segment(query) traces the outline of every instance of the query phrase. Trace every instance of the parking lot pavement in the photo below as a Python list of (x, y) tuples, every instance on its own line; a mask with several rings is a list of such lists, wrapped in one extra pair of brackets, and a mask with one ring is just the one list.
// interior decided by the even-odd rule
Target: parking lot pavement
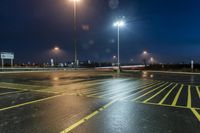
[(198, 122), (194, 117), (192, 113), (189, 109), (175, 108), (159, 106), (151, 105), (147, 105), (138, 103), (134, 103), (127, 101), (120, 101), (115, 103), (111, 106), (86, 122), (73, 130), (74, 133), (94, 133), (92, 132), (99, 133), (135, 133), (181, 133), (199, 133), (200, 129), (199, 123)]
[[(175, 80), (173, 75), (171, 80), (169, 75), (158, 75), (150, 73), (138, 73), (124, 74), (118, 76), (111, 72), (82, 71), (74, 72), (67, 72), (30, 73), (22, 74), (6, 74), (0, 75), (0, 132), (4, 133), (15, 132), (25, 133), (28, 132), (46, 132), (50, 133), (59, 132), (123, 132), (134, 132), (138, 133), (143, 132), (152, 133), (156, 132), (160, 133), (167, 132), (165, 133), (171, 132), (175, 133), (180, 132), (192, 132), (197, 133), (200, 129), (200, 88), (196, 78), (194, 83), (187, 80), (180, 82), (180, 80)], [(182, 79), (185, 77), (180, 75), (176, 77)]]

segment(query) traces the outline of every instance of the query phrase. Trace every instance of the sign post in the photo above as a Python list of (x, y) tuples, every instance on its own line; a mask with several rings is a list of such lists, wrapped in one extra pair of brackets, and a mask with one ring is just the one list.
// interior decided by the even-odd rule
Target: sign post
[(5, 52), (1, 52), (2, 68), (3, 70), (4, 66), (4, 60), (9, 59), (7, 60), (11, 60), (11, 67), (13, 67), (14, 53)]

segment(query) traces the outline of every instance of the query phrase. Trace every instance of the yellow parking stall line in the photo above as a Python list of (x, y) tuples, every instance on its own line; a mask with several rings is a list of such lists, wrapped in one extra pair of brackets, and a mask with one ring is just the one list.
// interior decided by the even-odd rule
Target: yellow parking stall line
[(9, 87), (0, 85), (0, 88), (8, 89), (15, 90), (27, 91), (28, 89), (17, 88), (13, 87)]
[[(92, 89), (87, 89), (87, 90), (83, 92), (81, 91), (80, 93), (84, 95), (88, 95), (97, 94), (98, 93), (99, 94), (103, 93), (106, 89), (97, 90), (99, 89), (97, 88), (93, 88), (95, 89), (90, 88)], [(160, 82), (156, 80), (155, 81), (151, 80), (148, 80), (146, 81), (145, 82), (143, 85), (143, 86), (153, 82)], [(142, 80), (134, 80), (134, 83), (136, 81), (143, 82)]]
[(0, 93), (0, 96), (12, 94), (23, 92), (26, 92), (24, 91), (11, 91), (13, 92)]
[[(81, 92), (83, 94), (89, 92), (95, 91), (97, 88), (94, 87), (94, 86), (101, 85), (101, 84), (109, 83), (110, 81), (101, 81), (101, 82), (94, 82), (94, 83), (89, 83), (89, 84), (87, 84), (88, 87), (85, 88), (84, 89), (79, 89), (75, 91)], [(89, 88), (88, 88), (89, 87)]]
[(61, 133), (68, 133), (72, 131), (72, 130), (76, 128), (82, 124), (86, 122), (93, 117), (98, 114), (102, 111), (109, 107), (110, 106), (117, 101), (112, 101), (110, 102), (104, 106), (97, 110), (85, 117), (80, 120), (67, 128), (60, 132)]
[(198, 95), (200, 99), (200, 90), (198, 86), (196, 86), (196, 90), (198, 94)]
[(159, 103), (159, 104), (163, 104), (163, 103), (171, 93), (178, 85), (178, 83), (176, 83), (174, 87), (169, 91)]
[(41, 99), (28, 102), (27, 102), (20, 104), (15, 105), (3, 108), (0, 108), (0, 111), (3, 111), (16, 108), (28, 105), (40, 102), (52, 99), (66, 95), (68, 94), (63, 94), (65, 93), (58, 95), (45, 98)]
[[(88, 89), (84, 89), (86, 90), (84, 92), (80, 92), (85, 95), (101, 92), (100, 91), (102, 91), (102, 89), (100, 90), (98, 89), (100, 88), (92, 88)], [(119, 82), (122, 82), (127, 80), (128, 79), (124, 80), (120, 80)], [(104, 85), (102, 87), (110, 84), (111, 83)], [(138, 80), (133, 80), (136, 81)], [(110, 80), (110, 82), (111, 82), (111, 81)], [(104, 88), (104, 90), (105, 90), (105, 89)]]
[[(119, 90), (121, 91), (116, 91), (112, 93), (109, 93), (101, 95), (101, 96), (105, 97), (103, 96), (107, 96), (118, 93), (122, 94), (123, 93), (124, 94), (125, 92), (125, 94), (136, 90), (139, 90), (139, 88), (144, 88), (146, 85), (147, 87), (153, 84), (157, 83), (158, 82), (150, 83), (152, 82), (141, 85), (138, 85), (134, 87), (138, 89), (133, 89), (132, 87), (130, 92), (130, 88), (128, 86), (127, 89)], [(128, 92), (128, 90), (129, 90), (129, 91)]]
[(174, 106), (176, 106), (178, 99), (182, 90), (184, 86), (183, 84), (182, 84), (177, 93), (171, 105)]
[[(115, 94), (121, 92), (122, 90), (124, 91), (127, 90), (129, 88), (128, 86), (130, 86), (126, 84), (126, 85), (124, 85), (123, 87), (119, 88), (118, 89), (114, 88), (108, 92), (107, 90), (104, 90), (102, 91), (101, 90), (99, 92), (96, 93), (90, 94), (86, 96), (106, 96), (106, 95), (112, 95), (112, 94)], [(123, 90), (122, 88), (128, 88)], [(119, 89), (119, 90), (118, 90)]]
[(133, 89), (129, 91), (127, 91), (123, 93), (121, 93), (115, 96), (109, 98), (112, 99), (117, 98), (122, 95), (130, 93), (134, 91), (141, 90), (154, 85), (160, 82), (153, 82), (153, 83), (145, 85), (139, 87), (135, 87), (138, 89)]
[(192, 104), (191, 97), (191, 85), (188, 85), (188, 92), (187, 103), (187, 107), (190, 108), (191, 108), (191, 102)]
[(159, 91), (155, 94), (149, 98), (143, 101), (143, 103), (145, 103), (149, 101), (158, 95), (162, 92), (167, 88), (173, 84), (174, 83), (170, 83), (170, 84)]
[[(191, 108), (185, 107), (187, 106), (182, 106), (178, 105), (174, 106), (166, 104), (153, 103), (151, 102), (144, 103), (140, 101), (133, 101), (134, 103), (138, 103), (142, 104), (151, 105), (159, 106), (168, 107), (178, 108), (187, 109), (191, 109)], [(200, 110), (200, 108), (192, 108), (193, 109), (198, 110)]]
[(141, 90), (135, 93), (122, 98), (119, 100), (124, 100), (130, 97), (143, 92), (146, 90), (151, 89), (151, 88), (164, 83), (165, 82), (159, 82), (155, 84)]
[(200, 114), (195, 110), (197, 109), (191, 108), (191, 110), (198, 120), (200, 123)]
[[(115, 89), (114, 87), (112, 91), (111, 89), (111, 91), (104, 94), (101, 93), (104, 93), (106, 91), (108, 90), (106, 89), (102, 91), (100, 90), (99, 92), (88, 95), (89, 96), (95, 96), (99, 95), (104, 96), (117, 93), (122, 91), (129, 90), (129, 88), (127, 86), (131, 85), (129, 83), (128, 85), (126, 83), (126, 86), (123, 86), (127, 88), (122, 90), (121, 91), (121, 87), (119, 91), (116, 86)], [(138, 82), (137, 84), (137, 87), (140, 86)]]
[(149, 91), (144, 94), (143, 94), (138, 97), (131, 100), (132, 101), (138, 100), (138, 99), (143, 97), (149, 94), (162, 87), (166, 85), (167, 84), (169, 83), (167, 82), (157, 87), (156, 88)]

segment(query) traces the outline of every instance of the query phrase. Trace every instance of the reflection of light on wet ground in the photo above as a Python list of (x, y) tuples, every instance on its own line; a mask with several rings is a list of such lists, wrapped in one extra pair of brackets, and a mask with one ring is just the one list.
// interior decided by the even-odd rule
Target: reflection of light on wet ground
[[(137, 121), (138, 117), (137, 119), (136, 111), (134, 110), (138, 110), (133, 108), (128, 104), (124, 103), (122, 104), (118, 104), (118, 106), (114, 105), (113, 105), (114, 107), (109, 108), (105, 114), (106, 124), (104, 125), (108, 132), (113, 132), (117, 131), (118, 132), (122, 132), (120, 133), (127, 131), (127, 133), (129, 129), (134, 126)], [(131, 119), (133, 121), (130, 121), (130, 116), (131, 117), (136, 119)]]
[(152, 78), (155, 76), (152, 74), (149, 76)]
[(194, 77), (195, 76), (191, 75), (190, 80), (191, 83), (194, 83)]
[(54, 77), (53, 79), (54, 81), (58, 81), (59, 79), (59, 77)]
[(142, 77), (145, 78), (148, 76), (148, 73), (144, 71), (142, 74)]

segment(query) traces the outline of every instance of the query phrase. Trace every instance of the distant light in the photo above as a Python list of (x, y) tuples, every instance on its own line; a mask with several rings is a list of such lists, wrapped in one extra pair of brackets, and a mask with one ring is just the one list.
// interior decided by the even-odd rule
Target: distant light
[(143, 54), (146, 55), (147, 53), (147, 51), (143, 51)]
[(60, 48), (56, 46), (55, 46), (53, 50), (58, 51), (60, 50)]
[(115, 27), (121, 27), (125, 26), (125, 22), (122, 20), (120, 20), (116, 22), (113, 24)]
[(151, 73), (150, 78), (153, 78), (155, 76), (152, 74)]
[(151, 56), (150, 61), (153, 62), (154, 60), (153, 56), (152, 58)]
[(54, 81), (58, 81), (60, 79), (58, 77), (54, 77), (53, 79)]
[(69, 0), (75, 2), (80, 2), (82, 0)]

